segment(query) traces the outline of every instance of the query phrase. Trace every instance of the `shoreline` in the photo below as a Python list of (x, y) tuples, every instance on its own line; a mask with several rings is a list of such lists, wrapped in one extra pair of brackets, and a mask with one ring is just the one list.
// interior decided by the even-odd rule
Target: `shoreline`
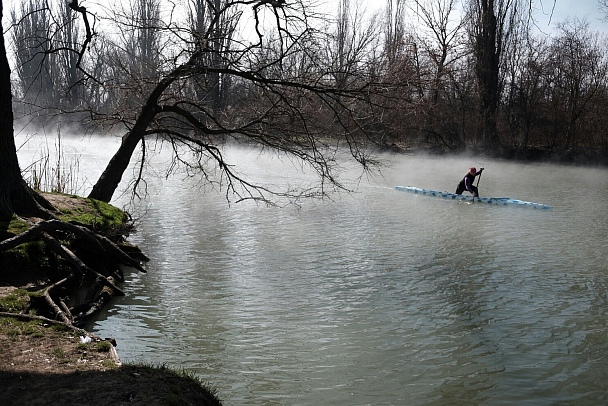
[[(108, 304), (114, 295), (122, 292), (118, 285), (103, 283), (103, 277), (122, 283), (121, 277), (114, 272), (107, 276), (99, 269), (94, 270), (63, 257), (56, 252), (39, 248), (49, 237), (31, 236), (33, 228), (44, 222), (39, 219), (21, 219), (14, 217), (0, 222), (0, 242), (10, 242), (0, 252), (0, 372), (0, 404), (10, 406), (38, 404), (85, 405), (113, 405), (128, 402), (135, 405), (158, 406), (170, 404), (214, 406), (222, 404), (214, 390), (193, 374), (172, 370), (162, 365), (122, 364), (114, 339), (100, 337), (80, 327), (75, 322), (88, 320), (87, 316), (91, 315)], [(52, 205), (63, 213), (77, 214), (77, 220), (62, 219), (61, 226), (48, 232), (56, 234), (67, 252), (75, 252), (83, 256), (92, 267), (95, 262), (106, 264), (111, 261), (103, 251), (83, 252), (79, 224), (86, 223), (106, 239), (106, 227), (115, 237), (130, 229), (99, 224), (107, 209), (97, 202), (93, 204), (100, 212), (92, 214), (83, 209), (83, 202), (89, 200), (70, 195), (52, 195)], [(67, 273), (79, 275), (75, 269), (98, 277), (77, 277), (78, 283), (65, 283)], [(89, 284), (87, 298), (78, 300), (82, 280)], [(140, 250), (125, 241), (126, 249), (137, 254)], [(77, 232), (75, 236), (64, 230), (64, 226)], [(51, 226), (47, 223), (42, 233)], [(91, 245), (89, 238), (84, 241)]]

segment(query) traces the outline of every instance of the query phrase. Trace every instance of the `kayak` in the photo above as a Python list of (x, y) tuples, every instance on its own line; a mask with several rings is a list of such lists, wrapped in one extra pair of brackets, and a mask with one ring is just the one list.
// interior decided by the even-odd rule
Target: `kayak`
[(498, 198), (494, 197), (475, 197), (468, 195), (459, 195), (452, 193), (430, 189), (426, 189), (408, 186), (396, 186), (395, 190), (430, 196), (439, 197), (450, 200), (470, 202), (477, 202), (485, 204), (510, 206), (529, 207), (529, 208), (552, 211), (553, 207), (548, 205), (509, 198), (502, 197)]

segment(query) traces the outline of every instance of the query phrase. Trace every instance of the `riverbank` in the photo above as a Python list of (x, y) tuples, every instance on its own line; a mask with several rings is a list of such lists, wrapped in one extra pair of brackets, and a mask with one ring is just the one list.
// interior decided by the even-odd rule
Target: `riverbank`
[[(40, 250), (29, 248), (20, 251), (20, 255), (27, 253), (31, 258), (21, 258), (21, 262), (27, 262), (29, 269), (13, 265), (6, 252), (0, 252), (0, 385), (0, 404), (9, 406), (58, 404), (63, 405), (113, 405), (125, 403), (150, 406), (163, 405), (222, 405), (213, 392), (194, 376), (169, 369), (162, 366), (121, 364), (114, 341), (96, 336), (77, 327), (40, 315), (36, 304), (40, 302), (41, 292), (53, 281), (48, 274), (40, 274), (40, 268), (31, 265), (40, 260)], [(73, 196), (54, 195), (51, 200), (54, 206), (64, 212), (80, 207), (81, 199)], [(3, 239), (15, 233), (13, 221), (2, 224)], [(92, 216), (92, 221), (99, 221), (99, 216)], [(71, 292), (61, 292), (65, 296), (69, 296)]]
[[(70, 328), (61, 323), (28, 316), (3, 313), (0, 317), (0, 387), (0, 404), (9, 406), (28, 405), (113, 405), (127, 403), (137, 405), (221, 405), (215, 395), (194, 377), (164, 368), (142, 365), (121, 365), (112, 343), (86, 332)], [(12, 290), (2, 287), (0, 302), (6, 302), (11, 296), (22, 295), (22, 291)]]
[(504, 161), (527, 163), (550, 163), (568, 165), (578, 165), (585, 166), (608, 167), (608, 149), (600, 147), (596, 148), (585, 148), (579, 147), (566, 149), (562, 149), (545, 147), (530, 147), (526, 148), (506, 147), (500, 147), (493, 151), (473, 147), (449, 149), (436, 145), (406, 145), (392, 144), (380, 149), (383, 151), (388, 151), (399, 154), (420, 155), (426, 155), (440, 157), (471, 156), (477, 158), (484, 157)]

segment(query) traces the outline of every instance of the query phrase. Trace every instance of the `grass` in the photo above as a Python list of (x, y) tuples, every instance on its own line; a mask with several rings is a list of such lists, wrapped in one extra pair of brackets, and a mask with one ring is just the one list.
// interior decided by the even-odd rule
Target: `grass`
[[(82, 187), (81, 183), (78, 177), (80, 169), (80, 161), (79, 156), (73, 157), (67, 161), (64, 154), (64, 148), (62, 142), (61, 129), (57, 128), (57, 137), (54, 146), (54, 153), (52, 155), (48, 144), (41, 149), (40, 158), (25, 169), (23, 175), (29, 185), (35, 190), (42, 190), (50, 192), (67, 193), (77, 193)], [(54, 154), (54, 159), (50, 158)]]
[(7, 312), (18, 313), (25, 310), (29, 307), (30, 297), (27, 291), (23, 289), (18, 289), (7, 295), (0, 298), (0, 312)]
[(169, 368), (164, 364), (154, 364), (143, 362), (123, 365), (121, 368), (131, 370), (130, 373), (144, 373), (152, 376), (156, 376), (166, 382), (172, 380), (168, 378), (174, 378), (177, 380), (173, 385), (169, 384), (164, 388), (164, 404), (169, 405), (178, 405), (182, 406), (185, 404), (182, 395), (182, 384), (178, 385), (177, 382), (189, 382), (201, 388), (206, 392), (208, 396), (217, 399), (219, 405), (222, 401), (219, 401), (217, 391), (209, 385), (209, 383), (202, 380), (193, 372), (190, 372), (183, 369), (179, 370)]
[(25, 335), (37, 338), (44, 337), (44, 327), (41, 326), (39, 322), (35, 320), (31, 321), (22, 321), (7, 317), (0, 317), (0, 331), (11, 337), (16, 337), (21, 335)]
[(5, 230), (14, 234), (19, 234), (25, 231), (30, 227), (28, 223), (14, 215), (9, 219), (0, 219), (0, 229)]
[(99, 352), (108, 352), (111, 350), (112, 346), (108, 341), (101, 341), (96, 343), (96, 350)]

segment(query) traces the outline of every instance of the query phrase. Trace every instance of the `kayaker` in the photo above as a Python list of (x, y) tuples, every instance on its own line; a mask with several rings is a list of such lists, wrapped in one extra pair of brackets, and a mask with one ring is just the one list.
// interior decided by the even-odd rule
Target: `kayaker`
[(471, 167), (468, 172), (461, 181), (458, 185), (456, 190), (456, 194), (460, 195), (466, 190), (471, 193), (474, 197), (478, 197), (479, 195), (477, 187), (473, 185), (476, 176), (480, 175), (485, 168), (480, 168), (479, 173), (475, 167)]

